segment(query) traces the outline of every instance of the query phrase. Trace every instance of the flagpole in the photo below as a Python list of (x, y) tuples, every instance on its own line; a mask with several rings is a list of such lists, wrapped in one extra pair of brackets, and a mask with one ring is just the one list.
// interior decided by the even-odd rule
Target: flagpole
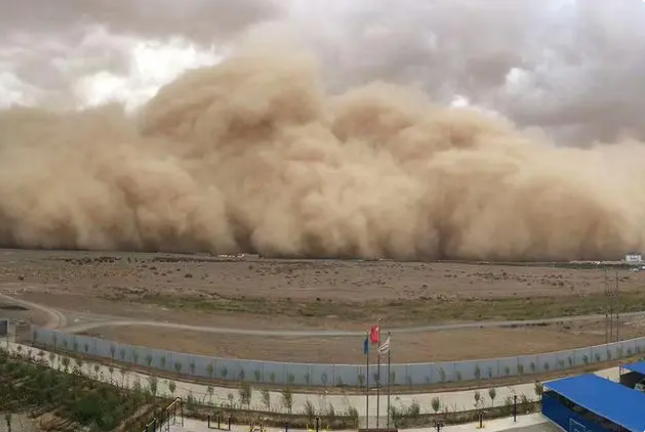
[(391, 395), (391, 338), (391, 332), (388, 331), (388, 339), (390, 342), (388, 349), (388, 363), (387, 370), (388, 378), (387, 376), (388, 381), (387, 408), (387, 428), (390, 429), (390, 415), (391, 407), (390, 403)]
[(366, 349), (366, 377), (365, 381), (366, 385), (366, 389), (365, 393), (366, 397), (366, 423), (365, 428), (369, 430), (369, 349), (370, 339), (369, 341), (370, 336), (369, 331), (366, 336), (366, 344), (367, 342)]
[(376, 384), (377, 388), (377, 399), (376, 422), (376, 428), (379, 429), (380, 413), (380, 394), (381, 378), (380, 374), (381, 368), (381, 363), (380, 346), (379, 349), (377, 353), (378, 358), (377, 363), (378, 361), (377, 372), (377, 376), (376, 380), (377, 380)]

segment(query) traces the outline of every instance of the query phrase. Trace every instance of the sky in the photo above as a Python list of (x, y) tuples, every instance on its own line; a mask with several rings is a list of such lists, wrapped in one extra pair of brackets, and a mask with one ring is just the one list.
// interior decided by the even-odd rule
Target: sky
[(591, 140), (614, 140), (624, 136), (645, 138), (642, 113), (645, 108), (645, 24), (645, 3), (637, 0), (400, 0), (396, 1), (346, 0), (182, 0), (91, 0), (22, 0), (0, 0), (2, 37), (0, 41), (0, 107), (18, 104), (85, 107), (117, 99), (133, 110), (153, 96), (159, 88), (186, 69), (217, 63), (231, 50), (237, 39), (258, 23), (278, 23), (319, 56), (328, 88), (340, 91), (350, 86), (376, 80), (419, 86), (443, 103), (470, 103), (505, 114), (523, 126), (542, 128), (566, 142), (585, 142)]
[(486, 260), (615, 259), (630, 250), (645, 250), (645, 171), (641, 168), (645, 153), (645, 2), (638, 0), (31, 0), (0, 0), (0, 245), (16, 247), (194, 251), (217, 253), (256, 252), (286, 256), (341, 256)]

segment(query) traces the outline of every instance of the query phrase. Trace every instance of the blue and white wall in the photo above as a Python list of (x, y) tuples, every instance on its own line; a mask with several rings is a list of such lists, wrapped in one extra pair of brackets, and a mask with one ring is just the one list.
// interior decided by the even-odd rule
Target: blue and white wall
[[(70, 334), (41, 328), (32, 328), (33, 344), (46, 348), (54, 348), (119, 361), (190, 376), (235, 381), (242, 380), (283, 385), (291, 384), (301, 386), (336, 386), (340, 385), (359, 386), (364, 384), (366, 369), (365, 364), (330, 364), (294, 363), (212, 357), (182, 353), (123, 344), (100, 338)], [(416, 363), (392, 363), (393, 385), (416, 386), (449, 382), (492, 379), (522, 375), (528, 375), (576, 367), (634, 355), (645, 352), (645, 337), (605, 345), (533, 355), (450, 362)], [(387, 383), (387, 364), (381, 364), (381, 383)], [(371, 364), (370, 369), (370, 382), (374, 382), (378, 366)]]

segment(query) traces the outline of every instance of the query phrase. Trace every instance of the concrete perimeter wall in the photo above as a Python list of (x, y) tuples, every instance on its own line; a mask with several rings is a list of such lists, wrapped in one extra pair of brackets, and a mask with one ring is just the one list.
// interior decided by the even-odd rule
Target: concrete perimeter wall
[[(366, 364), (330, 364), (294, 363), (210, 357), (123, 344), (100, 338), (70, 334), (46, 329), (32, 327), (32, 342), (38, 346), (76, 352), (83, 354), (115, 360), (190, 376), (232, 381), (246, 381), (284, 385), (313, 386), (364, 386), (366, 372)], [(482, 380), (540, 373), (571, 368), (635, 355), (645, 351), (645, 337), (603, 345), (534, 355), (463, 361), (424, 363), (392, 363), (391, 368), (392, 385), (415, 386), (459, 381)], [(369, 370), (371, 383), (375, 382), (377, 371), (375, 354), (373, 353)], [(387, 363), (381, 362), (381, 384), (387, 384)]]

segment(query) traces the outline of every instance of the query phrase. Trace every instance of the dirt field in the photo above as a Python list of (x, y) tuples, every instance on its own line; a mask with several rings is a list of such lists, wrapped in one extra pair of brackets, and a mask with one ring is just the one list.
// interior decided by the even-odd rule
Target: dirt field
[[(334, 329), (361, 330), (381, 319), (382, 327), (390, 327), (483, 320), (532, 319), (584, 314), (603, 313), (607, 303), (605, 272), (599, 269), (563, 268), (556, 266), (449, 263), (404, 263), (389, 261), (314, 260), (272, 260), (256, 257), (230, 258), (190, 255), (24, 251), (4, 250), (0, 252), (0, 292), (64, 310), (122, 318), (164, 321), (195, 325), (261, 329)], [(542, 351), (592, 344), (604, 340), (604, 332), (579, 329), (572, 333), (559, 328), (531, 328), (523, 330), (496, 329), (427, 333), (417, 341), (406, 341), (402, 361), (433, 360), (441, 348), (443, 359), (469, 358)], [(212, 334), (184, 334), (179, 331), (143, 329), (102, 329), (101, 334), (128, 342), (157, 347), (162, 340), (190, 352), (273, 359), (294, 358), (295, 346), (304, 362), (334, 357), (335, 361), (352, 361), (361, 343), (356, 341), (243, 339)], [(645, 310), (645, 274), (621, 269), (618, 275), (622, 310)], [(609, 283), (616, 283), (611, 270)], [(251, 355), (248, 346), (256, 347)]]
[(42, 312), (35, 310), (33, 311), (23, 307), (9, 304), (0, 301), (0, 318), (7, 319), (16, 324), (25, 324), (44, 325), (47, 320)]
[[(92, 335), (131, 344), (213, 356), (284, 361), (309, 362), (360, 363), (364, 361), (363, 348), (363, 339), (359, 337), (256, 337), (233, 335), (223, 335), (159, 328), (128, 326), (95, 329), (86, 333)], [(605, 343), (604, 322), (596, 322), (583, 325), (557, 325), (533, 328), (501, 328), (456, 330), (394, 335), (392, 339), (393, 361), (401, 362), (449, 361), (549, 352), (567, 348), (589, 346)], [(639, 324), (624, 324), (621, 330), (622, 337), (629, 338), (641, 334), (642, 330)]]

